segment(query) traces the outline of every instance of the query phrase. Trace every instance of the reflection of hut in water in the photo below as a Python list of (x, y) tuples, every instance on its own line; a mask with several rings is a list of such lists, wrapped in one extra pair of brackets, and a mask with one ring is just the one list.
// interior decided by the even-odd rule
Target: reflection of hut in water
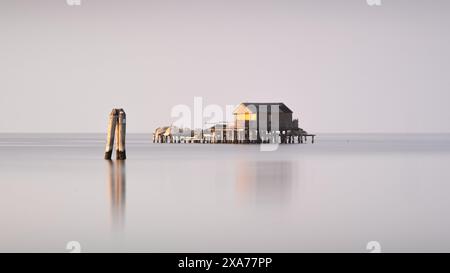
[(292, 161), (239, 161), (237, 164), (237, 182), (236, 187), (237, 195), (240, 201), (253, 201), (259, 204), (278, 205), (284, 204), (290, 200), (291, 192), (296, 176), (294, 165)]

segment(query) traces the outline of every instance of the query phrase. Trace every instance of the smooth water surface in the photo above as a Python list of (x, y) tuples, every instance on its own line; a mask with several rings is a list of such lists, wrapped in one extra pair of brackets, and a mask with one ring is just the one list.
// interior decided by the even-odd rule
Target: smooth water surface
[(127, 141), (127, 160), (123, 162), (103, 160), (105, 136), (101, 134), (60, 135), (56, 134), (0, 134), (0, 251), (24, 251), (67, 252), (66, 245), (69, 241), (80, 241), (83, 252), (111, 251), (192, 252), (365, 252), (368, 241), (379, 241), (383, 251), (450, 251), (450, 135), (366, 135), (318, 135), (315, 144), (295, 144), (281, 145), (277, 151), (261, 153), (259, 145), (203, 144), (152, 144), (150, 135), (129, 135)]

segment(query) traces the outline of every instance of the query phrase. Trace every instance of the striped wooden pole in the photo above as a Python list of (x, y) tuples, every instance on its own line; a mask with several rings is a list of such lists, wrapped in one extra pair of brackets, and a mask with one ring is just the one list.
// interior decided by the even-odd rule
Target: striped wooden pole
[(126, 158), (125, 135), (126, 137), (126, 115), (123, 109), (119, 109), (118, 112), (119, 112), (118, 117), (118, 125), (116, 129), (116, 158), (118, 160), (125, 160)]
[(114, 144), (114, 135), (116, 130), (117, 118), (118, 118), (117, 111), (116, 109), (113, 109), (110, 114), (109, 117), (108, 128), (107, 135), (107, 139), (104, 158), (107, 160), (111, 160), (112, 153)]

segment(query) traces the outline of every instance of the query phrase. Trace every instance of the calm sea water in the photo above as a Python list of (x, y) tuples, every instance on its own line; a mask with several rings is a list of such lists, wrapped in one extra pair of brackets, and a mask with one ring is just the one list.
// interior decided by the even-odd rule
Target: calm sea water
[(151, 144), (149, 135), (129, 135), (127, 141), (127, 161), (121, 162), (103, 160), (105, 136), (100, 134), (58, 135), (0, 134), (0, 251), (67, 252), (66, 245), (69, 241), (79, 241), (83, 252), (111, 251), (192, 252), (365, 252), (368, 241), (379, 241), (384, 252), (413, 251), (450, 251), (450, 135), (319, 135), (315, 144), (281, 145), (277, 151), (261, 153), (258, 145), (201, 144)]

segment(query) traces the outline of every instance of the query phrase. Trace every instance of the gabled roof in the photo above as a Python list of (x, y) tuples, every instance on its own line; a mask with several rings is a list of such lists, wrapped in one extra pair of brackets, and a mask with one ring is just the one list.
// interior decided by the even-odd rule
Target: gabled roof
[(270, 106), (274, 105), (278, 105), (280, 112), (288, 113), (292, 113), (294, 112), (290, 109), (283, 103), (276, 102), (260, 103), (245, 102), (240, 104), (236, 107), (236, 108), (233, 113), (235, 114), (242, 113), (252, 113), (251, 109), (252, 108), (248, 106), (253, 106), (257, 108), (258, 111), (265, 111), (262, 109), (260, 110), (260, 106), (267, 106), (265, 108), (267, 112), (271, 112), (271, 108)]

